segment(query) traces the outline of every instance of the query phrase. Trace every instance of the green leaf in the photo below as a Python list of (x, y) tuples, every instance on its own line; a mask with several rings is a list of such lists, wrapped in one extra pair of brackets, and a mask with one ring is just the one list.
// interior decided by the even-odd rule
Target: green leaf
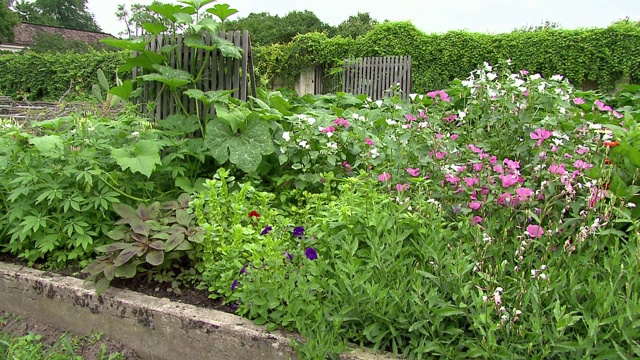
[(150, 265), (157, 266), (161, 265), (164, 261), (164, 251), (156, 250), (152, 250), (148, 252), (146, 256), (146, 260)]
[(185, 90), (184, 94), (194, 99), (198, 100), (202, 102), (207, 106), (209, 106), (214, 103), (228, 103), (230, 95), (235, 91), (233, 90), (227, 90), (207, 91), (206, 93), (198, 89), (190, 89), (186, 91)]
[(174, 90), (179, 87), (186, 85), (192, 82), (191, 74), (183, 70), (173, 68), (168, 66), (158, 65), (153, 65), (153, 68), (160, 72), (140, 76), (143, 80), (148, 81), (157, 81), (167, 85), (170, 89)]
[(57, 155), (61, 153), (63, 148), (63, 140), (57, 135), (44, 135), (46, 136), (36, 137), (29, 139), (29, 143), (35, 146), (42, 154), (42, 155), (49, 156)]
[[(137, 218), (137, 211), (132, 207), (128, 205), (121, 203), (117, 203), (113, 204), (113, 206), (114, 211), (123, 219), (125, 219), (129, 220)], [(115, 240), (120, 240), (121, 238), (112, 238)], [(124, 234), (121, 237), (124, 238)]]
[(97, 281), (95, 285), (96, 289), (96, 294), (99, 295), (103, 294), (108, 288), (110, 284), (110, 280), (106, 279), (105, 277), (101, 277), (100, 280)]
[(184, 39), (184, 44), (189, 47), (192, 48), (199, 49), (203, 49), (207, 51), (212, 51), (216, 47), (211, 45), (206, 45), (205, 41), (201, 35), (193, 34), (188, 36)]
[(171, 251), (175, 249), (181, 244), (184, 242), (185, 238), (185, 234), (181, 232), (175, 232), (171, 234), (166, 242), (166, 251)]
[(175, 22), (178, 24), (189, 24), (193, 23), (193, 19), (190, 14), (183, 12), (178, 12), (173, 14), (176, 20)]
[(96, 248), (95, 251), (98, 252), (104, 253), (113, 252), (127, 248), (132, 245), (126, 243), (120, 242), (118, 243), (114, 243), (101, 246)]
[(122, 250), (118, 255), (114, 261), (113, 265), (117, 267), (121, 266), (126, 263), (137, 253), (138, 249), (138, 247), (131, 245), (131, 246)]
[(104, 73), (102, 69), (98, 69), (97, 72), (98, 83), (103, 90), (108, 91), (110, 87), (109, 86), (108, 82)]
[(108, 91), (109, 94), (112, 94), (118, 97), (127, 101), (130, 99), (131, 95), (133, 92), (133, 82), (130, 80), (125, 80), (121, 85), (113, 88)]
[(212, 36), (211, 39), (212, 43), (218, 48), (223, 56), (236, 59), (242, 59), (242, 49), (236, 46), (231, 42), (218, 36)]
[(187, 227), (189, 226), (192, 220), (193, 216), (188, 213), (185, 209), (180, 209), (176, 210), (176, 222), (180, 225)]
[(160, 240), (158, 240), (153, 242), (148, 246), (151, 248), (157, 250), (164, 251), (166, 248), (166, 246), (164, 242)]
[(111, 38), (105, 38), (100, 40), (100, 42), (119, 49), (135, 51), (142, 51), (146, 49), (147, 43), (146, 41), (140, 39), (132, 40), (121, 39)]
[(228, 4), (217, 4), (214, 6), (206, 10), (207, 12), (212, 14), (218, 17), (221, 21), (225, 21), (228, 17), (237, 13), (238, 13), (238, 10), (230, 7)]
[(627, 153), (630, 163), (637, 167), (640, 167), (640, 150), (632, 147), (630, 147)]
[(216, 1), (217, 0), (182, 0), (178, 2), (189, 5), (198, 10), (205, 6), (210, 4)]
[(214, 36), (216, 32), (217, 33), (219, 25), (215, 20), (211, 18), (206, 17), (199, 20), (198, 25), (199, 26), (208, 29)]
[(115, 268), (115, 273), (116, 277), (125, 278), (131, 278), (135, 276), (137, 271), (137, 267), (136, 264), (132, 263), (128, 263), (121, 266)]
[(160, 23), (142, 23), (142, 28), (152, 35), (157, 35), (169, 29), (164, 24)]
[(149, 140), (140, 140), (131, 147), (120, 149), (112, 149), (111, 156), (123, 170), (129, 170), (134, 173), (138, 172), (148, 177), (150, 177), (157, 165), (161, 165), (160, 148), (156, 142)]
[(161, 54), (156, 53), (151, 51), (145, 50), (145, 51), (132, 58), (128, 58), (124, 65), (120, 66), (118, 70), (122, 72), (126, 71), (130, 71), (136, 67), (141, 67), (147, 70), (155, 71), (154, 65), (160, 64), (166, 60), (166, 56)]
[(155, 2), (148, 7), (149, 11), (151, 11), (161, 16), (174, 23), (176, 22), (176, 18), (174, 14), (182, 10), (183, 6), (179, 5), (175, 5), (164, 3)]
[(205, 141), (207, 147), (216, 161), (222, 164), (228, 160), (246, 173), (255, 173), (262, 160), (262, 155), (268, 155), (274, 152), (273, 140), (271, 136), (269, 124), (258, 116), (247, 119), (247, 125), (245, 133), (234, 133), (229, 125), (225, 122), (217, 118), (207, 124), (207, 131)]

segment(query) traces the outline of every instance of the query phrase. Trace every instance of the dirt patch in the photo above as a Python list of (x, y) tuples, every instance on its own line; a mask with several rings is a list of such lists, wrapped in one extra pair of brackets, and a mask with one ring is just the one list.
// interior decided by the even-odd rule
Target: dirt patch
[(74, 346), (76, 355), (80, 355), (84, 359), (98, 359), (102, 356), (107, 359), (110, 354), (121, 353), (123, 357), (120, 359), (133, 360), (141, 360), (135, 351), (121, 343), (97, 334), (79, 335), (27, 318), (15, 317), (0, 309), (0, 316), (2, 316), (2, 321), (0, 324), (0, 332), (17, 337), (28, 335), (31, 333), (36, 334), (41, 336), (40, 342), (47, 348), (54, 347), (59, 350), (60, 339), (64, 337)]
[[(203, 308), (216, 310), (230, 313), (234, 313), (233, 309), (228, 305), (223, 305), (222, 300), (213, 300), (209, 298), (209, 293), (205, 290), (199, 290), (191, 287), (181, 286), (177, 291), (172, 288), (170, 284), (150, 281), (142, 276), (138, 276), (130, 279), (114, 279), (111, 284), (112, 287), (129, 290), (151, 296), (162, 298), (167, 298), (176, 302), (197, 306)], [(37, 263), (31, 266), (25, 261), (11, 256), (5, 253), (0, 253), (0, 261), (3, 262), (29, 267), (40, 270), (81, 279), (85, 279), (88, 275), (80, 273), (81, 269), (72, 267), (68, 269), (58, 270), (54, 270), (46, 269), (43, 264)]]

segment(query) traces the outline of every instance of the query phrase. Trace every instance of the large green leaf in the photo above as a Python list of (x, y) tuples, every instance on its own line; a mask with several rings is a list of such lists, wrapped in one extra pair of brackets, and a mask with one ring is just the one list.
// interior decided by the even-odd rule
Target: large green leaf
[(221, 21), (224, 21), (229, 17), (239, 12), (237, 9), (229, 8), (231, 7), (227, 4), (217, 4), (211, 8), (207, 9), (206, 11), (218, 17)]
[(155, 70), (154, 65), (160, 64), (166, 60), (166, 57), (167, 56), (146, 50), (144, 52), (140, 53), (137, 56), (127, 59), (126, 63), (120, 67), (119, 66), (119, 71), (129, 71), (136, 67), (141, 67), (148, 70)]
[(206, 17), (199, 20), (197, 26), (208, 29), (212, 34), (214, 34), (218, 31), (219, 25), (215, 20), (211, 18)]
[(142, 24), (142, 28), (152, 35), (157, 35), (167, 30), (168, 29), (164, 24), (160, 23), (154, 23), (156, 22), (152, 23), (144, 23)]
[(216, 1), (217, 0), (184, 0), (180, 1), (177, 2), (179, 2), (190, 6), (196, 9), (200, 9), (205, 6), (210, 4)]
[(179, 12), (183, 12), (183, 6), (179, 5), (175, 5), (163, 3), (155, 2), (148, 7), (149, 11), (153, 12), (157, 14), (174, 23), (176, 22), (175, 14)]
[(34, 137), (29, 140), (30, 144), (34, 145), (40, 152), (42, 155), (49, 156), (53, 156), (57, 155), (61, 153), (63, 148), (63, 142), (61, 138), (57, 135), (45, 135), (47, 136)]
[(189, 47), (199, 49), (203, 49), (208, 51), (212, 51), (216, 47), (214, 46), (206, 45), (202, 36), (195, 34), (194, 34), (187, 36), (184, 40), (184, 44)]
[(123, 170), (129, 170), (134, 173), (138, 172), (148, 177), (150, 177), (155, 169), (156, 165), (161, 165), (160, 150), (159, 146), (155, 142), (148, 140), (140, 140), (133, 145), (127, 148), (117, 149), (113, 149), (111, 155), (112, 157)]
[(183, 70), (173, 68), (168, 66), (158, 65), (154, 65), (153, 68), (160, 72), (140, 76), (143, 80), (148, 81), (157, 81), (163, 83), (173, 90), (181, 86), (187, 85), (192, 82), (191, 74)]
[(147, 42), (139, 39), (135, 40), (130, 40), (111, 38), (107, 38), (100, 40), (100, 42), (120, 49), (136, 51), (143, 51), (147, 44)]
[(109, 93), (117, 96), (127, 101), (129, 100), (133, 92), (133, 82), (130, 80), (125, 80), (122, 84), (122, 85), (109, 89)]
[(228, 123), (219, 118), (210, 121), (207, 127), (207, 131), (205, 141), (207, 147), (216, 161), (222, 164), (228, 160), (246, 173), (255, 173), (262, 160), (262, 156), (272, 154), (274, 150), (269, 124), (259, 117), (248, 117), (247, 122), (246, 131), (234, 133)]
[(221, 53), (224, 57), (228, 57), (236, 59), (242, 59), (242, 49), (236, 46), (231, 42), (218, 36), (211, 36), (212, 43), (219, 49)]
[(225, 104), (229, 102), (229, 97), (233, 92), (235, 90), (224, 90), (210, 91), (204, 92), (198, 89), (190, 89), (186, 91), (185, 90), (184, 94), (194, 99), (198, 100), (202, 102), (207, 106), (209, 106), (214, 103), (225, 103)]
[(183, 12), (179, 12), (174, 14), (176, 21), (177, 24), (191, 24), (193, 21), (193, 19), (190, 14)]

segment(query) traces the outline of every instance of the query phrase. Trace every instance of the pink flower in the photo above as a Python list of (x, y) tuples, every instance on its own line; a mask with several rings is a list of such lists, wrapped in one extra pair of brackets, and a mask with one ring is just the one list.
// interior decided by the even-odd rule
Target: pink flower
[(577, 153), (581, 155), (585, 154), (585, 153), (589, 152), (589, 148), (583, 146), (579, 146), (576, 150)]
[(336, 130), (335, 129), (333, 126), (329, 126), (325, 128), (322, 128), (321, 131), (323, 133), (332, 133)]
[(618, 112), (614, 110), (613, 113), (614, 116), (619, 119), (624, 117), (623, 115)]
[(554, 163), (549, 167), (549, 172), (553, 174), (563, 175), (567, 172), (566, 171), (564, 167), (566, 165), (562, 164), (558, 165)]
[(405, 119), (410, 122), (415, 121), (416, 119), (413, 115), (409, 114), (405, 114)]
[(514, 171), (520, 168), (520, 166), (519, 162), (508, 159), (503, 160), (503, 164), (507, 166), (510, 170)]
[(584, 104), (585, 102), (586, 101), (582, 98), (577, 97), (573, 99), (573, 100), (576, 105)]
[(366, 139), (365, 137), (365, 142), (367, 145), (374, 146), (375, 144), (373, 140), (367, 137)]
[(351, 166), (346, 160), (345, 162), (344, 160), (343, 165), (345, 168), (347, 172), (351, 172)]
[(576, 167), (578, 169), (589, 169), (593, 167), (594, 165), (588, 163), (582, 160), (578, 160), (574, 162), (574, 167)]
[(407, 168), (406, 170), (410, 175), (414, 177), (418, 177), (419, 176), (420, 168)]
[(350, 124), (346, 119), (342, 118), (338, 118), (332, 123), (335, 125), (339, 126), (350, 127)]
[(502, 205), (508, 204), (511, 202), (512, 196), (510, 193), (503, 193), (498, 197), (497, 202)]
[(482, 202), (478, 201), (473, 201), (468, 204), (471, 209), (473, 210), (477, 210), (482, 206)]
[(483, 164), (481, 163), (474, 163), (473, 165), (473, 169), (478, 172), (482, 170), (483, 166)]
[(502, 186), (505, 188), (507, 188), (517, 183), (518, 182), (518, 178), (516, 176), (512, 175), (499, 175), (499, 179), (500, 178), (502, 182)]
[(530, 133), (530, 138), (534, 140), (538, 140), (537, 145), (538, 147), (542, 144), (544, 140), (548, 139), (552, 134), (553, 133), (545, 129), (539, 128), (541, 129), (536, 129), (534, 132)]
[(489, 161), (490, 161), (491, 164), (494, 165), (496, 164), (497, 160), (496, 156), (492, 156)]
[(527, 90), (523, 92), (524, 97), (525, 96), (529, 96), (529, 94), (530, 94), (528, 90)]
[(527, 70), (520, 70), (520, 73), (524, 76), (528, 75), (529, 73), (529, 71)]
[(476, 184), (477, 184), (479, 180), (476, 178), (471, 178), (467, 177), (463, 179), (467, 185), (467, 186), (472, 187)]
[(458, 183), (460, 179), (459, 178), (455, 176), (450, 174), (446, 174), (445, 177), (445, 181), (450, 182), (448, 183), (454, 184)]
[(424, 111), (420, 111), (419, 115), (418, 116), (422, 119), (426, 119), (427, 117), (427, 112), (426, 110)]
[(611, 111), (612, 109), (611, 107), (607, 105), (603, 102), (600, 100), (596, 100), (594, 103), (598, 108), (601, 111)]
[(503, 173), (503, 169), (501, 165), (494, 165), (493, 170), (499, 173)]
[(439, 133), (436, 133), (435, 135), (436, 139), (442, 139), (443, 137), (443, 135)]
[(478, 225), (483, 219), (483, 218), (479, 216), (475, 216), (470, 219), (471, 226), (472, 225)]
[(539, 238), (543, 236), (545, 232), (543, 228), (541, 226), (537, 225), (528, 225), (527, 228), (526, 232), (530, 237), (535, 238)]
[(450, 138), (455, 141), (459, 136), (458, 134), (452, 134)]
[(439, 95), (441, 101), (450, 102), (450, 98), (448, 94), (443, 90), (439, 90), (435, 91), (432, 91), (426, 94), (428, 96), (436, 100)]
[(390, 180), (391, 178), (391, 174), (384, 172), (386, 173), (383, 173), (378, 176), (378, 180), (381, 182), (385, 182)]
[(468, 148), (472, 150), (472, 152), (479, 154), (483, 153), (483, 151), (482, 149), (477, 147), (473, 144), (469, 144), (468, 147)]
[(442, 159), (448, 155), (448, 153), (446, 152), (436, 152), (436, 159), (438, 159), (438, 160)]
[(524, 201), (528, 199), (527, 198), (535, 194), (533, 190), (529, 188), (522, 187), (517, 189), (516, 190), (516, 194), (519, 196), (520, 200)]
[(396, 185), (396, 189), (398, 192), (402, 192), (408, 190), (409, 188), (409, 184), (407, 183), (403, 184), (398, 184)]

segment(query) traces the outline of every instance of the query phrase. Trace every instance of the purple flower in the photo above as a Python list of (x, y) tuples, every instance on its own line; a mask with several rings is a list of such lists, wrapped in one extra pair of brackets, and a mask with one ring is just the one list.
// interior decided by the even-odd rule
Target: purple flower
[(240, 271), (239, 275), (246, 274), (248, 273), (247, 269), (247, 265), (245, 265)]
[(310, 247), (311, 248), (307, 248), (305, 252), (306, 257), (310, 260), (316, 260), (318, 257), (317, 251), (315, 249)]
[(238, 308), (239, 307), (238, 303), (233, 303), (229, 305), (229, 307), (230, 311), (235, 312)]
[(293, 260), (293, 256), (288, 252), (284, 251), (286, 252), (283, 252), (283, 256), (284, 254), (289, 260)]
[(267, 226), (261, 231), (260, 235), (265, 235), (267, 234), (273, 229), (272, 226)]
[(300, 226), (296, 227), (295, 227), (293, 231), (293, 236), (300, 238), (304, 235), (305, 231), (304, 227)]
[(238, 281), (239, 280), (235, 279), (232, 284), (231, 287), (231, 291), (233, 292), (238, 285)]

